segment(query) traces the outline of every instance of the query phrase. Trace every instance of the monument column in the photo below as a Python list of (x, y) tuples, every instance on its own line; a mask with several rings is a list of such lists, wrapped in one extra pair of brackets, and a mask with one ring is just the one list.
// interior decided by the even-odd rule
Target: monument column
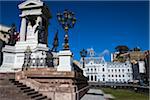
[(25, 41), (26, 28), (26, 19), (27, 18), (23, 17), (21, 22), (20, 35), (20, 41)]

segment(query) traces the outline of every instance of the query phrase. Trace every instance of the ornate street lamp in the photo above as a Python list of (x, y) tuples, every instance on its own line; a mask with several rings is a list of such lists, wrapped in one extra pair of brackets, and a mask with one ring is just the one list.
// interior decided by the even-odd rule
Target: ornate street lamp
[(80, 55), (82, 58), (83, 64), (83, 68), (85, 68), (85, 59), (83, 59), (87, 56), (87, 52), (84, 48), (81, 52), (80, 50)]
[(64, 30), (65, 31), (64, 42), (64, 46), (63, 44), (64, 50), (68, 50), (69, 49), (69, 45), (68, 41), (69, 41), (68, 31), (69, 29), (74, 27), (76, 20), (76, 19), (73, 12), (70, 11), (66, 9), (63, 13), (57, 13), (57, 18), (60, 24)]

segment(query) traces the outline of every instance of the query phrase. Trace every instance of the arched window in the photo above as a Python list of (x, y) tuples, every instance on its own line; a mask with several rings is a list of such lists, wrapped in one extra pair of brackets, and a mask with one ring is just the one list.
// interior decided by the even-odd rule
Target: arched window
[(105, 77), (104, 73), (102, 77)]
[(105, 81), (105, 78), (103, 78), (103, 81)]
[(95, 81), (97, 81), (97, 76), (95, 74)]
[(89, 71), (89, 68), (86, 70)]
[(104, 72), (105, 71), (103, 67), (102, 71)]
[(91, 72), (93, 72), (93, 69), (91, 67)]
[(91, 81), (93, 81), (93, 75), (91, 75)]

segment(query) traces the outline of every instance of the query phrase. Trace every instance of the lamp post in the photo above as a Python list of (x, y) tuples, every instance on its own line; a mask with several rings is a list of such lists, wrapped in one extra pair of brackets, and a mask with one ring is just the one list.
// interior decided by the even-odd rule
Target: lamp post
[(83, 68), (85, 68), (85, 61), (84, 63), (85, 59), (83, 59), (87, 56), (87, 52), (84, 48), (81, 52), (80, 50), (80, 56), (82, 57), (83, 63)]
[(68, 44), (69, 40), (68, 30), (71, 28), (73, 28), (76, 22), (76, 17), (75, 19), (74, 13), (66, 9), (63, 13), (57, 13), (57, 17), (58, 21), (64, 30), (65, 32), (64, 41), (64, 45), (63, 46), (64, 50), (68, 50), (69, 48), (69, 42)]

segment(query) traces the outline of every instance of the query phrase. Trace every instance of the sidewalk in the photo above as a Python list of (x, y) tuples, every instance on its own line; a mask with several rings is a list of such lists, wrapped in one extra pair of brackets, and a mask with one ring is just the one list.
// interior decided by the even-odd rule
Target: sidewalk
[(98, 89), (91, 89), (80, 99), (83, 100), (106, 100), (104, 98), (104, 94), (102, 90)]

